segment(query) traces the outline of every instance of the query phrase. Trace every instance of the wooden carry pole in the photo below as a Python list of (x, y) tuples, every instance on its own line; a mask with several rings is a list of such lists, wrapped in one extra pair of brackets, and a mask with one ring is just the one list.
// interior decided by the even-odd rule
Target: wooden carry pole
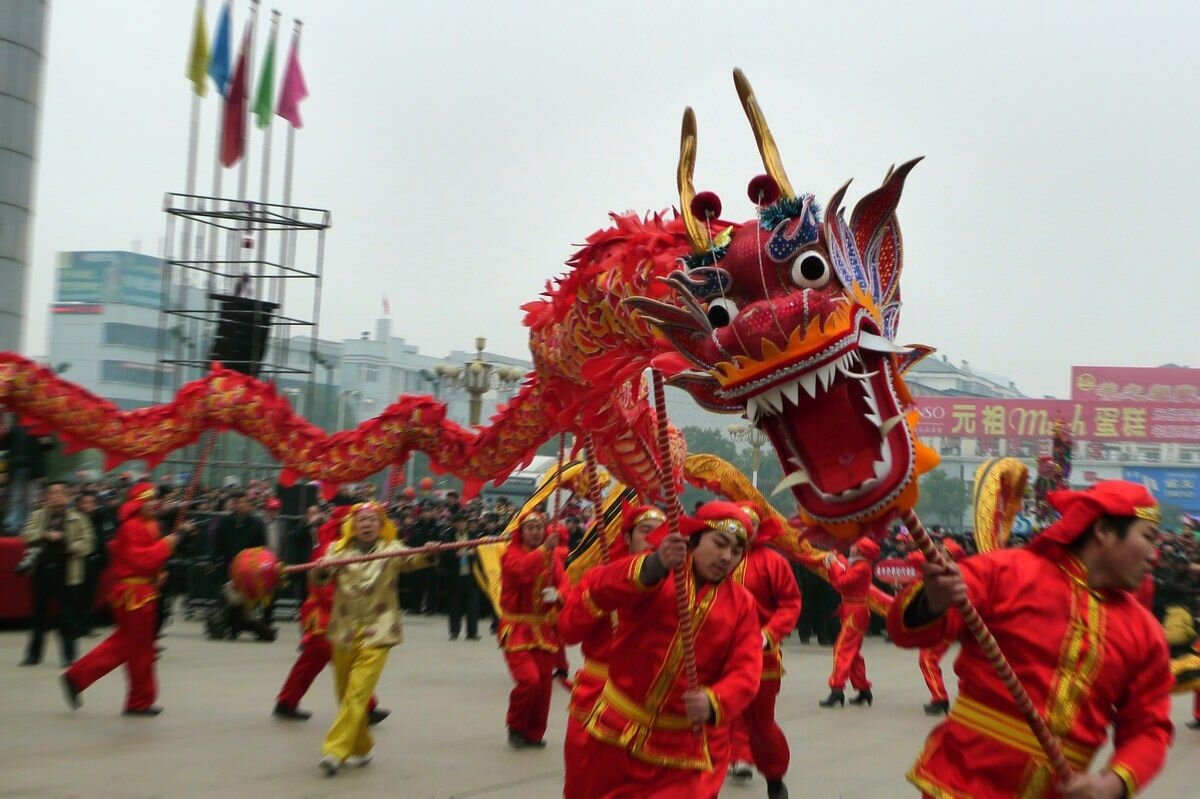
[[(654, 401), (657, 419), (657, 446), (661, 465), (662, 496), (666, 500), (668, 529), (671, 534), (679, 534), (682, 510), (675, 486), (671, 457), (663, 377), (659, 371), (652, 369)], [(686, 584), (687, 577), (682, 567), (673, 573), (687, 687), (689, 691), (699, 691), (699, 684), (695, 653), (695, 640), (692, 615)]]

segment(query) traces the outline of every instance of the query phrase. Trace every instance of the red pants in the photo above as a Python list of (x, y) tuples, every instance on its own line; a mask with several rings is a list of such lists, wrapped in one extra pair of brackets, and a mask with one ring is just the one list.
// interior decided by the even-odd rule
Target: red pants
[(949, 642), (944, 642), (932, 647), (919, 649), (919, 666), (923, 677), (930, 692), (932, 702), (948, 701), (948, 696), (939, 662), (949, 647)]
[(588, 764), (585, 753), (591, 737), (586, 731), (581, 721), (572, 714), (568, 713), (566, 733), (564, 743), (564, 776), (563, 797), (586, 796), (584, 792), (588, 784)]
[(1194, 694), (1194, 701), (1193, 718), (1198, 721), (1200, 721), (1200, 691), (1196, 691)]
[(513, 652), (505, 652), (505, 659), (513, 679), (516, 684), (510, 694), (506, 723), (508, 728), (519, 733), (530, 741), (538, 742), (544, 738), (549, 713), (554, 671), (557, 657), (556, 653), (543, 650), (524, 650)]
[(565, 647), (560, 647), (555, 656), (555, 670), (559, 670), (569, 675), (570, 670)]
[(625, 749), (601, 742), (584, 732), (585, 740), (574, 766), (568, 765), (567, 774), (573, 776), (570, 782), (564, 784), (564, 799), (713, 799), (717, 794), (707, 787), (702, 787), (701, 779), (710, 776), (698, 770), (673, 768), (648, 763), (632, 758)]
[(862, 691), (871, 689), (871, 684), (866, 675), (865, 661), (861, 654), (861, 647), (869, 619), (869, 610), (864, 604), (844, 607), (842, 626), (834, 646), (834, 667), (828, 683), (832, 690), (838, 691), (843, 690), (847, 677), (855, 690)]
[[(323, 635), (306, 634), (302, 639), (301, 652), (289, 673), (277, 697), (277, 703), (293, 709), (298, 707), (304, 696), (317, 676), (330, 662), (332, 655), (332, 650), (327, 638)], [(368, 707), (368, 711), (375, 709), (378, 703), (376, 698), (373, 694)]]
[(730, 726), (730, 762), (742, 761), (754, 764), (767, 780), (780, 780), (786, 773), (790, 763), (790, 749), (785, 736), (775, 719), (775, 704), (781, 685), (779, 679), (764, 679), (755, 697), (743, 713)]
[(754, 764), (754, 760), (750, 745), (749, 734), (744, 716), (739, 716), (730, 723), (730, 763), (740, 762)]
[(154, 667), (154, 645), (157, 623), (157, 599), (133, 610), (118, 606), (113, 609), (116, 630), (68, 669), (65, 674), (72, 686), (81, 692), (119, 666), (125, 665), (127, 678), (126, 710), (143, 710), (152, 706), (157, 696), (157, 686)]

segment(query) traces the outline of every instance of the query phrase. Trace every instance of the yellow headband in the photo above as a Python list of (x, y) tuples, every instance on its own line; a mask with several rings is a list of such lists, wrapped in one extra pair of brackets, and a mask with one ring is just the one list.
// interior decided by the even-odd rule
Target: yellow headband
[(636, 517), (633, 521), (632, 528), (644, 522), (656, 522), (660, 523), (666, 520), (665, 514), (657, 508), (653, 508), (646, 511)]
[(731, 533), (744, 545), (748, 539), (748, 532), (744, 525), (733, 519), (716, 519), (714, 520), (704, 520), (704, 524), (711, 529)]
[(1134, 516), (1141, 519), (1150, 521), (1156, 524), (1160, 524), (1162, 517), (1161, 510), (1158, 505), (1151, 505), (1153, 506), (1134, 507)]

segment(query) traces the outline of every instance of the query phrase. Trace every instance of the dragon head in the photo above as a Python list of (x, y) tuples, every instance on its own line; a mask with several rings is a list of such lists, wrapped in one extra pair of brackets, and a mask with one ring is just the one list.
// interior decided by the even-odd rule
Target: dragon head
[(790, 487), (805, 520), (842, 538), (861, 533), (865, 524), (912, 506), (917, 496), (915, 476), (936, 464), (936, 454), (915, 439), (916, 413), (901, 374), (932, 349), (900, 347), (893, 342), (900, 315), (901, 234), (895, 212), (905, 179), (919, 158), (889, 171), (881, 186), (860, 200), (846, 222), (840, 206), (849, 182), (836, 192), (823, 213), (813, 195), (794, 192), (748, 80), (735, 70), (735, 85), (755, 134), (766, 172), (750, 182), (749, 194), (758, 209), (757, 218), (739, 225), (720, 220), (720, 201), (710, 193), (696, 194), (692, 184), (696, 153), (696, 122), (691, 108), (685, 110), (678, 175), (681, 209), (693, 252), (666, 280), (674, 289), (675, 305), (642, 297), (628, 300), (682, 355), (671, 381), (689, 392), (704, 408), (742, 414), (769, 437), (787, 475), (778, 488)]

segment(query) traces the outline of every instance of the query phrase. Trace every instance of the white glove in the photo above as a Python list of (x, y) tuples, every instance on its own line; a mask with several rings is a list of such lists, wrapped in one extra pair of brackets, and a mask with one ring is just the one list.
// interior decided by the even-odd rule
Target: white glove
[(543, 589), (541, 592), (541, 599), (544, 604), (556, 604), (559, 600), (560, 595), (556, 588), (551, 586)]
[(762, 633), (763, 645), (762, 647), (765, 652), (771, 648), (771, 643), (769, 638), (765, 631)]

